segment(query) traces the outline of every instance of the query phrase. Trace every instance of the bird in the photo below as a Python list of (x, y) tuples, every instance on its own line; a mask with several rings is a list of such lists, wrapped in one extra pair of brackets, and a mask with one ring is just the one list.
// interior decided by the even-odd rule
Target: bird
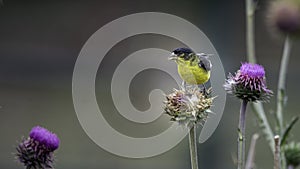
[(177, 64), (178, 72), (180, 76), (183, 81), (183, 86), (184, 88), (186, 84), (191, 85), (202, 85), (205, 91), (205, 85), (204, 85), (210, 78), (211, 71), (212, 67), (212, 63), (209, 59), (209, 54), (202, 53), (198, 54), (193, 51), (189, 48), (178, 48), (174, 50), (173, 50), (171, 55), (168, 60), (174, 60)]

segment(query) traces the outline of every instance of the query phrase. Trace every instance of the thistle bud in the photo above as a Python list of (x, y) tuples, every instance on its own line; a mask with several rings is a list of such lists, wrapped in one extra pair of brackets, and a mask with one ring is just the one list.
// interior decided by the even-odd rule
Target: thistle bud
[(295, 169), (298, 165), (299, 167), (300, 161), (300, 143), (299, 143), (292, 142), (288, 144), (283, 147), (283, 151), (285, 152), (286, 161), (288, 166), (293, 166)]
[(300, 5), (299, 1), (293, 0), (278, 0), (273, 2), (270, 6), (268, 13), (268, 21), (271, 27), (276, 30), (280, 32), (285, 34), (296, 35), (300, 33)]

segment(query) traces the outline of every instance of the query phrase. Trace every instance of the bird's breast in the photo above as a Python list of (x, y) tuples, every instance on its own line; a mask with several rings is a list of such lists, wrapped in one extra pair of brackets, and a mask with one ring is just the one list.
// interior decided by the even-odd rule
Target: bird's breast
[(205, 69), (201, 68), (197, 65), (186, 64), (182, 63), (184, 64), (178, 64), (178, 70), (179, 74), (184, 81), (189, 84), (197, 84), (197, 85), (205, 83), (209, 80), (210, 76), (210, 71), (206, 71)]

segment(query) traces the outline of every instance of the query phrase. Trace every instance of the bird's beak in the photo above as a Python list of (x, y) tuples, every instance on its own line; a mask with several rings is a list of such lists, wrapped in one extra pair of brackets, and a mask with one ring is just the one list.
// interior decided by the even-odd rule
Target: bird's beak
[(173, 52), (168, 59), (169, 60), (177, 60), (178, 58)]

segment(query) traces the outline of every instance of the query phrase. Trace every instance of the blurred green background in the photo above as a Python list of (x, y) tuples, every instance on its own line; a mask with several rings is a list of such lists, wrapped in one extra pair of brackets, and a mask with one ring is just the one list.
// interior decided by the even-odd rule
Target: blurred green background
[[(86, 134), (80, 125), (75, 113), (72, 100), (72, 72), (78, 55), (83, 45), (92, 34), (108, 22), (128, 14), (153, 11), (174, 14), (187, 20), (199, 27), (209, 38), (217, 50), (223, 63), (226, 73), (235, 71), (246, 58), (245, 41), (245, 19), (244, 2), (236, 0), (219, 1), (215, 0), (93, 0), (50, 0), (22, 1), (6, 0), (0, 8), (0, 135), (0, 169), (12, 169), (23, 168), (20, 164), (16, 163), (13, 154), (18, 141), (23, 136), (27, 136), (31, 128), (36, 125), (41, 125), (57, 133), (61, 140), (61, 146), (56, 154), (57, 159), (56, 164), (56, 169), (99, 169), (133, 169), (137, 168), (150, 169), (181, 169), (190, 168), (190, 163), (187, 138), (177, 146), (164, 154), (154, 157), (142, 159), (132, 159), (119, 157), (105, 151), (95, 144)], [(213, 136), (206, 142), (198, 147), (200, 168), (207, 169), (231, 169), (235, 167), (233, 160), (236, 156), (237, 125), (238, 121), (239, 101), (228, 95), (224, 114), (220, 124)], [(269, 1), (259, 1), (256, 22), (256, 34), (257, 56), (259, 63), (264, 65), (267, 73), (268, 86), (275, 92), (276, 87), (283, 40), (280, 36), (274, 36), (270, 34), (270, 28), (265, 25), (265, 13)], [(142, 35), (132, 37), (121, 43), (111, 52), (107, 56), (107, 65), (122, 61), (110, 59), (110, 56), (116, 58), (119, 54), (127, 55), (136, 50), (149, 47), (159, 47), (170, 50), (180, 43), (168, 38), (155, 35)], [(300, 51), (299, 42), (294, 42), (288, 76), (287, 88), (288, 100), (287, 108), (284, 113), (286, 121), (299, 113), (298, 97), (300, 93), (298, 89), (300, 81), (298, 64)], [(256, 163), (258, 169), (271, 168), (273, 156), (262, 136), (258, 141)], [(131, 126), (129, 131), (121, 131), (141, 136), (148, 135), (134, 130), (134, 124), (120, 123), (116, 114), (110, 116), (106, 114), (105, 117), (120, 130), (126, 128), (125, 124)], [(252, 134), (258, 131), (257, 123), (251, 111), (248, 110), (247, 131), (248, 146)], [(164, 73), (154, 71), (146, 73), (143, 77), (149, 77), (148, 86), (154, 85), (160, 80), (171, 79)], [(273, 111), (275, 107), (274, 96), (270, 103), (264, 104), (272, 123), (274, 118)], [(147, 107), (147, 102), (144, 98), (149, 94), (145, 93), (137, 98), (136, 106), (142, 109)], [(106, 100), (102, 93), (105, 89), (97, 79), (97, 98)], [(150, 135), (164, 129), (165, 125), (160, 126), (156, 126), (149, 130)], [(299, 140), (298, 131), (300, 127), (298, 123), (293, 131), (293, 138)], [(109, 80), (104, 70), (104, 74), (97, 76)], [(167, 121), (166, 116), (161, 119)]]

